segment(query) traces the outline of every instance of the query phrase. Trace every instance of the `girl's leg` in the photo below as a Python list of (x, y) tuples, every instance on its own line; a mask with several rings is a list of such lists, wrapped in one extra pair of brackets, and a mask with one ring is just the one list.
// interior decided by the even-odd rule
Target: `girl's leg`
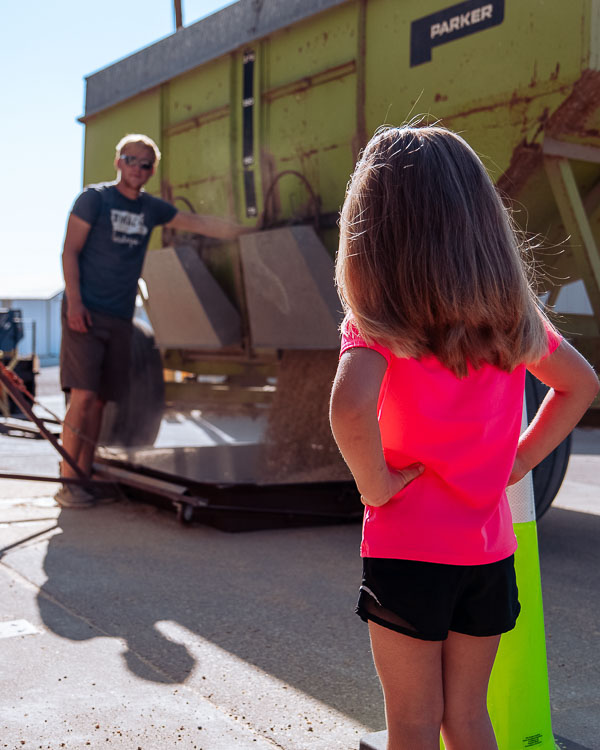
[(490, 675), (500, 640), (500, 636), (484, 637), (474, 637), (451, 631), (442, 648), (444, 710), (442, 724), (442, 733), (446, 750), (497, 750), (497, 745), (487, 709), (487, 692)]
[(369, 621), (369, 628), (375, 665), (383, 688), (388, 732), (388, 750), (439, 750), (439, 738), (443, 709), (442, 658), (442, 641), (425, 641), (409, 637)]

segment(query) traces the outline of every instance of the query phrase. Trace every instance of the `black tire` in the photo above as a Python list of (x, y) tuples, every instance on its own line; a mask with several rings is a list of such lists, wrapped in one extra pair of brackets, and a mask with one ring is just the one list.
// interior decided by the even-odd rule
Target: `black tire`
[[(532, 473), (536, 514), (538, 521), (551, 505), (559, 490), (567, 470), (571, 449), (571, 435), (569, 435), (550, 455), (534, 468)], [(527, 372), (525, 390), (526, 404), (528, 423), (532, 420), (536, 413), (548, 390), (548, 387), (535, 378), (531, 373)]]
[(133, 328), (129, 386), (124, 396), (119, 402), (109, 402), (106, 406), (98, 444), (132, 447), (153, 445), (159, 430), (165, 404), (162, 362), (160, 353), (156, 347), (151, 329), (143, 322), (134, 319)]

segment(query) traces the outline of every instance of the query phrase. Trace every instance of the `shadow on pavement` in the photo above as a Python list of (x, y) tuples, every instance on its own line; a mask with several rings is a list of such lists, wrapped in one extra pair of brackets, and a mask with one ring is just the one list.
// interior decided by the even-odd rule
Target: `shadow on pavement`
[(359, 555), (360, 525), (278, 530), (231, 534), (200, 526), (183, 528), (169, 515), (147, 507), (126, 503), (83, 511), (63, 510), (58, 519), (61, 532), (50, 539), (43, 567), (48, 578), (37, 600), (45, 626), (66, 639), (81, 640), (102, 636), (124, 639), (128, 647), (124, 657), (128, 668), (141, 678), (157, 682), (184, 683), (197, 664), (198, 650), (164, 637), (156, 623), (169, 620), (344, 714), (377, 730), (384, 725), (381, 692), (371, 660), (367, 628), (353, 612), (361, 571)]
[(541, 520), (538, 527), (551, 702), (555, 731), (561, 735), (590, 748), (597, 747), (600, 734), (600, 672), (598, 668), (598, 655), (600, 651), (600, 607), (599, 584), (600, 554), (600, 516), (555, 508), (551, 508)]
[[(51, 537), (43, 567), (48, 578), (37, 601), (46, 626), (66, 639), (81, 640), (102, 636), (124, 639), (126, 668), (147, 681), (179, 684), (208, 671), (210, 655), (197, 645), (207, 642), (377, 731), (384, 726), (383, 707), (379, 685), (372, 665), (366, 628), (353, 613), (360, 572), (359, 525), (227, 534), (205, 526), (181, 527), (170, 515), (145, 506), (126, 503), (87, 511), (62, 511), (58, 520), (63, 533)], [(538, 525), (554, 731), (591, 748), (600, 734), (600, 675), (597, 670), (600, 612), (598, 587), (600, 516), (551, 508)], [(162, 630), (161, 622), (175, 622), (189, 636), (170, 640)]]

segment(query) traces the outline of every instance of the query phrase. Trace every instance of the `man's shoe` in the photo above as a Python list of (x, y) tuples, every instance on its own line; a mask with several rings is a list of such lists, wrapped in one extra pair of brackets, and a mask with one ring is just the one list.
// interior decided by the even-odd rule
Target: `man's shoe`
[(103, 505), (110, 504), (120, 501), (124, 496), (118, 485), (111, 483), (105, 483), (103, 484), (98, 484), (92, 487), (91, 491), (96, 505)]
[(58, 505), (63, 508), (74, 509), (82, 509), (94, 507), (96, 503), (95, 497), (78, 486), (72, 486), (64, 485), (55, 493), (54, 498)]

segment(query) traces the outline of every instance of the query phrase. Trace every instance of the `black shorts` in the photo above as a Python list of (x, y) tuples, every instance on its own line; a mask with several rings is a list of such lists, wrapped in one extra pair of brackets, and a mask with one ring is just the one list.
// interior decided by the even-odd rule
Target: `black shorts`
[(514, 555), (503, 560), (485, 565), (452, 565), (406, 560), (374, 558), (363, 558), (363, 577), (356, 612), (365, 621), (371, 620), (378, 624), (406, 635), (424, 640), (437, 641), (446, 639), (449, 631), (480, 637), (498, 635), (514, 628), (520, 609), (514, 566)]
[(60, 377), (62, 390), (68, 393), (72, 388), (93, 391), (104, 401), (118, 401), (128, 387), (133, 322), (91, 311), (92, 325), (86, 333), (74, 331), (69, 328), (66, 313), (66, 303), (63, 298), (61, 318), (62, 329), (60, 357)]

